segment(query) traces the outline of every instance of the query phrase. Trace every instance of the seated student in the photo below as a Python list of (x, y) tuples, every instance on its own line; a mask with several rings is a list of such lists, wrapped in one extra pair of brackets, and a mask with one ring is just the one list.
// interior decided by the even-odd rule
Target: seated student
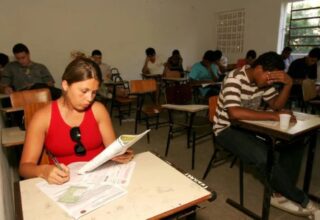
[(288, 74), (292, 77), (295, 83), (294, 83), (290, 96), (296, 100), (294, 101), (298, 101), (298, 105), (302, 100), (302, 89), (301, 84), (303, 80), (307, 78), (312, 79), (317, 79), (317, 62), (319, 61), (320, 57), (320, 48), (313, 48), (313, 49), (309, 51), (308, 55), (302, 58), (294, 60), (290, 65), (288, 70)]
[(28, 89), (49, 88), (53, 101), (61, 96), (61, 90), (54, 87), (54, 80), (52, 76), (46, 67), (42, 64), (36, 63), (31, 61), (29, 49), (24, 44), (18, 43), (13, 48), (13, 53), (17, 61), (10, 62), (4, 69), (1, 79), (0, 84), (2, 91), (7, 94), (10, 94), (14, 91), (24, 90)]
[(7, 55), (3, 53), (0, 53), (0, 78), (1, 80), (2, 73), (4, 69), (4, 68), (7, 64), (9, 61), (9, 59)]
[(102, 62), (102, 55), (101, 51), (96, 49), (97, 50), (93, 50), (91, 54), (91, 57), (95, 63), (96, 62), (99, 65), (102, 75), (105, 79), (111, 79), (111, 69), (110, 65), (107, 64)]
[(293, 57), (291, 56), (292, 50), (292, 48), (288, 46), (284, 48), (281, 53), (281, 56), (284, 61), (285, 65), (285, 70), (287, 73), (290, 65), (293, 61)]
[(180, 76), (183, 76), (184, 72), (183, 66), (182, 64), (183, 60), (180, 54), (179, 50), (175, 50), (172, 52), (172, 56), (169, 57), (167, 61), (165, 66), (164, 75), (166, 75), (166, 72), (172, 71), (176, 71), (180, 72)]
[[(35, 113), (27, 130), (26, 137), (21, 158), (19, 172), (21, 176), (25, 178), (42, 177), (50, 183), (57, 184), (62, 184), (68, 181), (70, 177), (69, 169), (66, 165), (73, 162), (80, 161), (89, 161), (101, 152), (116, 139), (115, 135), (108, 112), (102, 104), (94, 101), (97, 91), (102, 80), (101, 72), (97, 64), (87, 58), (78, 58), (71, 62), (67, 67), (62, 77), (62, 84), (63, 94), (58, 100), (53, 101), (42, 109)], [(48, 165), (37, 165), (44, 147), (47, 151), (51, 152), (61, 164), (62, 170), (58, 169), (52, 162)], [(113, 158), (114, 161), (122, 162), (127, 162), (133, 158), (133, 151), (129, 150), (124, 154)], [(76, 128), (80, 135), (80, 143), (76, 142), (70, 136), (70, 131)], [(80, 152), (75, 145), (81, 143), (83, 151)]]
[(156, 55), (156, 52), (154, 48), (147, 48), (145, 52), (146, 54), (146, 56), (144, 64), (142, 69), (142, 73), (145, 74), (155, 74), (162, 75), (164, 71), (164, 64), (160, 57)]
[[(199, 62), (193, 65), (189, 74), (189, 76), (191, 80), (200, 81), (218, 81), (219, 77), (218, 69), (216, 65), (215, 64), (216, 59), (217, 61), (216, 55), (213, 50), (210, 50), (206, 51), (201, 62)], [(207, 87), (205, 88), (200, 88), (200, 94), (203, 96), (208, 97), (219, 94), (219, 89), (215, 87)]]
[(240, 68), (241, 68), (245, 65), (252, 65), (252, 64), (255, 60), (257, 55), (255, 50), (250, 50), (246, 53), (246, 57), (243, 59), (239, 59), (237, 62), (237, 66), (235, 67)]
[(316, 79), (317, 77), (317, 62), (319, 61), (320, 57), (320, 48), (312, 48), (314, 49), (310, 50), (307, 56), (299, 59), (294, 60), (289, 67), (288, 72), (289, 75), (295, 80), (301, 80), (308, 78), (312, 79)]
[[(214, 127), (213, 127), (217, 142), (233, 153), (245, 163), (254, 166), (258, 171), (262, 178), (267, 175), (265, 173), (267, 154), (267, 148), (269, 148), (270, 143), (263, 141), (253, 133), (230, 126), (230, 120), (266, 120), (279, 121), (279, 116), (288, 98), (293, 82), (289, 75), (284, 72), (284, 64), (281, 56), (274, 52), (268, 52), (263, 54), (249, 67), (245, 66), (241, 69), (235, 69), (227, 75), (223, 83), (219, 96), (217, 108), (214, 120)], [(291, 143), (286, 143), (280, 142), (279, 145), (287, 145), (279, 147), (277, 153), (279, 160), (275, 165), (273, 169), (273, 174), (269, 183), (274, 191), (281, 194), (283, 196), (272, 197), (271, 204), (279, 208), (288, 209), (292, 208), (292, 212), (304, 215), (310, 215), (314, 212), (319, 209), (316, 204), (312, 202), (304, 192), (295, 186), (299, 174), (301, 161), (303, 154), (303, 140)], [(262, 99), (269, 104), (269, 107), (275, 111), (263, 111), (259, 110)], [(282, 90), (278, 93), (273, 86), (273, 83), (279, 83), (283, 84)], [(280, 200), (285, 201), (281, 204)]]

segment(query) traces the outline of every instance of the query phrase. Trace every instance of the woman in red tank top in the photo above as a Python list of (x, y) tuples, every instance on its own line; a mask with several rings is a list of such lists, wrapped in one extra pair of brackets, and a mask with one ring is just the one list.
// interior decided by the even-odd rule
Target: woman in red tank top
[[(70, 177), (67, 164), (78, 161), (89, 161), (115, 140), (115, 135), (108, 112), (102, 104), (94, 101), (97, 92), (102, 80), (100, 69), (92, 60), (85, 58), (80, 58), (71, 62), (67, 67), (62, 77), (62, 87), (63, 95), (57, 100), (52, 102), (37, 112), (33, 117), (28, 127), (19, 168), (20, 175), (25, 178), (41, 177), (54, 184), (61, 184), (68, 181)], [(52, 164), (37, 165), (41, 156), (43, 146), (49, 152), (60, 162), (61, 169)], [(123, 163), (130, 161), (134, 153), (130, 150), (112, 160)]]

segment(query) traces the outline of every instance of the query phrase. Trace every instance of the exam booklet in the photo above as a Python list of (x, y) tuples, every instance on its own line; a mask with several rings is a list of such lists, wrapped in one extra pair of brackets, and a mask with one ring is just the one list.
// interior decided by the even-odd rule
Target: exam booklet
[(93, 170), (114, 157), (122, 154), (126, 152), (126, 150), (139, 140), (151, 130), (149, 129), (140, 134), (136, 135), (122, 135), (119, 137), (111, 144), (104, 150), (90, 161), (85, 164), (80, 170), (79, 168), (78, 174), (83, 174), (87, 172), (89, 172)]
[(83, 175), (78, 175), (77, 172), (86, 162), (77, 162), (67, 165), (70, 169), (70, 181), (64, 184), (60, 185), (49, 184), (44, 180), (38, 183), (37, 187), (56, 203), (60, 207), (72, 217), (77, 220), (82, 216), (87, 214), (109, 202), (110, 202), (126, 194), (127, 192), (125, 188), (129, 184), (136, 162), (134, 161), (124, 164), (120, 164), (113, 161), (109, 161), (96, 169), (92, 172), (86, 173)]

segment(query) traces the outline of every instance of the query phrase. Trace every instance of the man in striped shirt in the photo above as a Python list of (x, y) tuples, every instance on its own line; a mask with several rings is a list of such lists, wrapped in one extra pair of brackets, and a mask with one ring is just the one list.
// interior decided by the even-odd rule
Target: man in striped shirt
[[(283, 108), (289, 96), (292, 85), (292, 80), (289, 75), (284, 72), (285, 65), (280, 55), (274, 52), (268, 52), (261, 55), (251, 66), (245, 66), (229, 73), (224, 80), (219, 96), (218, 105), (214, 119), (214, 125), (213, 129), (218, 143), (222, 146), (230, 151), (247, 164), (252, 165), (257, 169), (262, 178), (266, 175), (266, 170), (267, 150), (270, 144), (257, 138), (256, 134), (230, 126), (230, 120), (268, 120), (279, 121), (279, 115)], [(279, 162), (275, 164), (272, 177), (270, 183), (274, 191), (281, 194), (281, 198), (288, 201), (296, 214), (310, 215), (318, 208), (307, 196), (304, 192), (295, 186), (299, 174), (303, 151), (303, 141), (290, 144), (290, 150), (285, 147), (279, 147)], [(263, 99), (273, 111), (265, 111), (259, 110)], [(272, 86), (275, 82), (283, 84), (283, 88), (279, 92)], [(275, 204), (278, 200), (274, 196), (271, 200), (271, 204)], [(284, 146), (285, 143), (278, 143)]]

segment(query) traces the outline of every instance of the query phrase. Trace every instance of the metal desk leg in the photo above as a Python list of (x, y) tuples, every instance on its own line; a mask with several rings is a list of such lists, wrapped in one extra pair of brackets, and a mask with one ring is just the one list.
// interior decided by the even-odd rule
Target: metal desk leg
[(187, 130), (188, 128), (187, 133), (187, 147), (190, 148), (190, 142), (192, 127), (195, 115), (195, 113), (191, 113), (190, 119), (189, 120), (189, 124)]
[(311, 181), (313, 166), (314, 158), (316, 149), (317, 135), (317, 131), (310, 136), (310, 143), (308, 147), (307, 161), (306, 164), (304, 181), (303, 188), (304, 192), (305, 192), (310, 195), (309, 196), (312, 199), (318, 202), (320, 202), (320, 198), (309, 194), (310, 185)]

